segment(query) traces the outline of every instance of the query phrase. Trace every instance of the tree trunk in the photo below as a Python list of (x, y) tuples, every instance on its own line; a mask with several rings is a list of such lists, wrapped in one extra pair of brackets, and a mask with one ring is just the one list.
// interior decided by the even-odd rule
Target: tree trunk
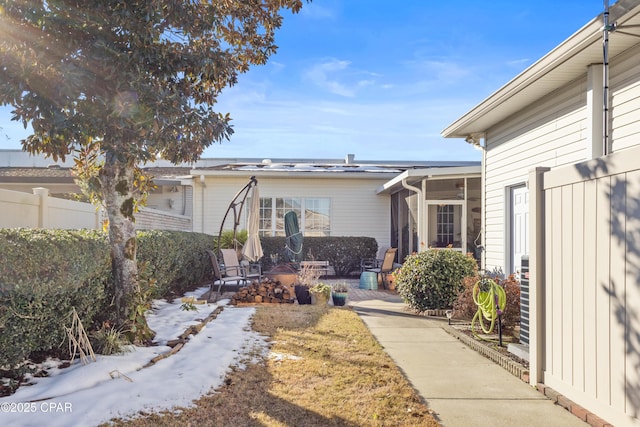
[(121, 325), (129, 319), (131, 298), (135, 290), (138, 277), (136, 257), (136, 232), (133, 214), (134, 210), (134, 196), (133, 192), (134, 174), (134, 164), (132, 160), (125, 160), (116, 153), (110, 151), (105, 154), (105, 163), (100, 172), (103, 198), (109, 221), (109, 235), (111, 251), (112, 268), (114, 279), (114, 291), (117, 320)]

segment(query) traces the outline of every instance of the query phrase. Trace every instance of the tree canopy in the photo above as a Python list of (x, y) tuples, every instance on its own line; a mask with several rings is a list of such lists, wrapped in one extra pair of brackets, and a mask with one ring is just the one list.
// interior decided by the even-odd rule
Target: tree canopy
[(135, 189), (144, 181), (135, 173), (140, 164), (160, 157), (175, 163), (197, 160), (206, 147), (229, 138), (233, 131), (230, 115), (217, 112), (214, 107), (218, 96), (224, 88), (235, 84), (239, 75), (253, 65), (264, 64), (275, 51), (274, 36), (283, 21), (282, 10), (299, 12), (303, 0), (0, 0), (0, 105), (13, 105), (13, 119), (32, 125), (34, 133), (22, 142), (24, 150), (63, 159), (73, 153), (78, 155), (78, 176), (90, 181), (92, 191), (99, 195), (107, 211), (114, 273), (114, 292), (118, 317), (121, 321), (130, 317), (132, 300), (137, 288), (137, 272), (134, 214), (139, 193)]
[(102, 151), (114, 151), (141, 161), (161, 157), (174, 162), (196, 160), (211, 143), (228, 139), (232, 132), (229, 114), (217, 113), (213, 107), (221, 90), (237, 82), (238, 73), (247, 71), (250, 65), (264, 63), (275, 52), (274, 33), (282, 24), (281, 8), (287, 8), (296, 12), (302, 7), (302, 0), (230, 0), (226, 1), (150, 0), (129, 1), (89, 0), (0, 0), (0, 103), (14, 106), (13, 119), (32, 124), (35, 133), (22, 142), (25, 150), (63, 157), (79, 147), (99, 141)]

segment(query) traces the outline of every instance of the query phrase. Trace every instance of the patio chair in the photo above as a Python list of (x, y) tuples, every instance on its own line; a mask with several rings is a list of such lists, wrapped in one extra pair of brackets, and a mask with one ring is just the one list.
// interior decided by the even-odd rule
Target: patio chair
[(384, 289), (388, 289), (388, 283), (387, 276), (393, 272), (395, 265), (395, 260), (397, 248), (388, 248), (385, 252), (382, 262), (379, 267), (367, 269), (366, 271), (376, 272), (379, 280), (381, 279), (381, 282), (384, 288)]
[(260, 281), (261, 277), (261, 268), (259, 263), (251, 264), (240, 264), (238, 257), (238, 252), (234, 249), (221, 249), (220, 251), (222, 255), (224, 263), (224, 270), (227, 275), (243, 276), (244, 280), (244, 283), (251, 280), (256, 279)]
[(213, 275), (211, 283), (210, 288), (209, 300), (211, 300), (216, 282), (218, 282), (218, 288), (216, 293), (216, 297), (213, 301), (217, 301), (217, 297), (221, 295), (221, 291), (228, 282), (235, 282), (236, 285), (240, 283), (246, 283), (246, 279), (241, 275), (229, 275), (225, 269), (223, 273), (223, 271), (220, 267), (218, 260), (215, 254), (212, 250), (207, 250), (212, 266), (213, 271)]
[(380, 247), (377, 254), (376, 258), (362, 258), (360, 262), (361, 272), (368, 271), (371, 269), (380, 268), (381, 265), (384, 258), (384, 255), (388, 247)]

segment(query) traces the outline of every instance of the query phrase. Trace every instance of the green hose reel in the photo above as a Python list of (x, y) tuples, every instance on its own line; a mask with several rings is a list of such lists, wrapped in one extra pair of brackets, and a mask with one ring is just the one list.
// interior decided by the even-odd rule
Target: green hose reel
[[(476, 322), (485, 334), (491, 333), (495, 326), (497, 319), (499, 329), (501, 333), (500, 317), (504, 311), (506, 306), (506, 293), (503, 287), (499, 285), (492, 279), (482, 278), (473, 286), (473, 299), (478, 308), (472, 320), (471, 328), (475, 336)], [(489, 322), (487, 326), (485, 321)]]

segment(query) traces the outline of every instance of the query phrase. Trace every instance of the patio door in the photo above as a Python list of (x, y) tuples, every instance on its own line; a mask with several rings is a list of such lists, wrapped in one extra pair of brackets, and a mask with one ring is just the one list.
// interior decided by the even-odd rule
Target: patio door
[(526, 185), (514, 187), (510, 188), (510, 264), (510, 271), (506, 271), (505, 274), (515, 273), (519, 279), (521, 268), (521, 260), (523, 255), (528, 255), (529, 247), (529, 194)]
[(461, 231), (466, 229), (466, 215), (463, 215), (464, 209), (464, 201), (445, 200), (437, 201), (427, 200), (427, 219), (428, 223), (427, 232), (427, 237), (428, 247), (433, 248), (444, 248), (449, 247), (462, 252), (466, 252), (466, 247), (467, 233)]

